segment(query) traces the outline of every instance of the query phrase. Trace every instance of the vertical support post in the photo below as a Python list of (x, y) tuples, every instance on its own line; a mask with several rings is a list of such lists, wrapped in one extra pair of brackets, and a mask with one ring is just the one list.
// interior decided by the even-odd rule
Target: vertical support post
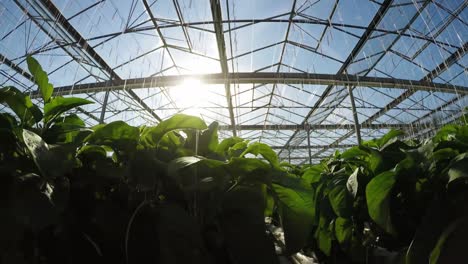
[(312, 155), (311, 151), (310, 134), (310, 127), (311, 126), (307, 125), (307, 139), (308, 149), (309, 161), (309, 165), (312, 165)]
[(362, 139), (361, 141), (360, 124), (358, 118), (355, 102), (351, 85), (348, 85), (347, 87), (350, 98), (352, 109), (354, 121), (355, 130), (358, 143), (360, 146)]
[(99, 123), (102, 124), (104, 123), (104, 120), (107, 106), (109, 94), (110, 92), (108, 89), (105, 93), (105, 95), (103, 103), (101, 110), (100, 118), (99, 119)]
[[(217, 44), (220, 64), (221, 70), (225, 77), (229, 74), (229, 70), (224, 35), (222, 19), (221, 2), (220, 0), (210, 0), (210, 4), (214, 25), (214, 29), (216, 37)], [(234, 107), (233, 107), (230, 81), (226, 77), (225, 88), (225, 92), (230, 119), (233, 130), (233, 136), (237, 136), (236, 126), (235, 121)]]
[(291, 163), (291, 152), (292, 151), (288, 150), (288, 158), (290, 165)]

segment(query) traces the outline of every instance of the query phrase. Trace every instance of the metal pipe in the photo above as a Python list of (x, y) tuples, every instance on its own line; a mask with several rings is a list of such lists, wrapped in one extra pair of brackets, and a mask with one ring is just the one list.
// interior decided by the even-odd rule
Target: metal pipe
[(355, 130), (358, 143), (360, 146), (362, 139), (361, 141), (360, 124), (358, 118), (357, 110), (356, 109), (355, 102), (353, 94), (353, 88), (350, 86), (348, 86), (348, 91), (351, 103), (353, 115), (354, 123)]

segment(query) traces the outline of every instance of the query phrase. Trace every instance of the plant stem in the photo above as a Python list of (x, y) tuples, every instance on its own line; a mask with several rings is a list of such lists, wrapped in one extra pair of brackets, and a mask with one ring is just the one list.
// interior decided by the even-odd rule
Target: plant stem
[(143, 200), (135, 210), (132, 215), (127, 226), (125, 240), (125, 248), (126, 262), (127, 264), (129, 263), (128, 246), (129, 235), (131, 227), (132, 224), (138, 212), (147, 202), (146, 198), (145, 200)]

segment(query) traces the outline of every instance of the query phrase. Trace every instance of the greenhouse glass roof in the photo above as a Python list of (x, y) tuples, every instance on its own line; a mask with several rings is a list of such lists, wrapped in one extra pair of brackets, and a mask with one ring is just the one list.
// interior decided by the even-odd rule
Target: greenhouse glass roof
[(467, 51), (468, 47), (468, 0), (280, 0), (79, 0), (6, 0), (0, 2), (0, 86), (13, 85), (35, 97), (37, 91), (26, 65), (26, 56), (32, 55), (40, 62), (55, 87), (55, 94), (81, 96), (97, 103), (77, 109), (89, 125), (121, 120), (133, 125), (154, 124), (177, 113), (198, 115), (208, 122), (219, 121), (222, 137), (237, 136), (266, 143), (276, 149), (281, 157), (295, 163), (311, 162), (358, 143), (354, 124), (357, 119), (363, 140), (379, 137), (393, 128), (404, 129), (409, 137), (427, 137), (435, 128), (458, 119), (468, 105)]

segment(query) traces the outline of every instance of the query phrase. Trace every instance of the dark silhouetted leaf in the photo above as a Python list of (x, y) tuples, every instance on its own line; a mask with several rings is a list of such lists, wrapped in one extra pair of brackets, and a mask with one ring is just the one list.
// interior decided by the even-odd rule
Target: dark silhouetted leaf
[(212, 122), (208, 127), (208, 129), (202, 132), (199, 138), (198, 154), (205, 155), (216, 152), (219, 143), (218, 140), (218, 126), (219, 126), (218, 122)]
[(195, 219), (191, 216), (182, 208), (174, 204), (163, 204), (157, 208), (157, 230), (160, 248), (160, 263), (188, 263), (203, 264), (208, 262), (207, 253), (204, 247), (203, 239), (200, 228)]
[(468, 217), (457, 219), (457, 220), (453, 222), (444, 230), (439, 239), (436, 245), (432, 251), (430, 255), (429, 263), (433, 264), (440, 263), (468, 263), (468, 257), (466, 253), (466, 239), (468, 235)]
[[(224, 172), (225, 163), (217, 160), (207, 159), (201, 156), (189, 156), (178, 158), (170, 162), (168, 166), (168, 176), (176, 180), (176, 181), (182, 189), (186, 191), (201, 190), (209, 190), (224, 184), (227, 179), (225, 170)], [(204, 173), (206, 169), (206, 173)]]
[[(75, 153), (76, 147), (73, 145), (61, 145), (49, 146), (39, 135), (27, 130), (23, 130), (23, 139), (30, 153), (42, 176), (48, 178), (53, 178), (60, 177), (71, 171), (75, 164)], [(59, 164), (56, 160), (60, 160)]]
[(57, 218), (57, 212), (51, 199), (53, 188), (48, 184), (43, 182), (39, 176), (35, 174), (27, 174), (20, 177), (16, 178), (12, 191), (13, 199), (13, 205), (14, 215), (18, 222), (30, 227), (35, 231), (39, 231), (45, 227), (55, 222)]
[(27, 126), (31, 126), (35, 123), (39, 122), (42, 118), (42, 114), (36, 105), (32, 104), (30, 97), (24, 94), (16, 88), (10, 86), (8, 87), (0, 88), (0, 103), (4, 103), (8, 105), (12, 111), (16, 114), (21, 122)]
[(245, 186), (240, 185), (236, 187), (225, 195), (222, 205), (222, 209), (221, 224), (225, 239), (226, 247), (231, 257), (232, 263), (236, 264), (251, 263), (267, 264), (272, 263), (278, 263), (273, 243), (266, 233), (266, 228), (264, 220), (264, 212), (266, 204), (261, 185)]
[(415, 233), (414, 237), (406, 253), (405, 260), (405, 264), (410, 264), (427, 263), (431, 252), (435, 246), (442, 232), (443, 232), (447, 225), (448, 220), (446, 216), (447, 214), (447, 209), (443, 203), (439, 201), (436, 201), (428, 205), (427, 213), (423, 216), (422, 221)]

